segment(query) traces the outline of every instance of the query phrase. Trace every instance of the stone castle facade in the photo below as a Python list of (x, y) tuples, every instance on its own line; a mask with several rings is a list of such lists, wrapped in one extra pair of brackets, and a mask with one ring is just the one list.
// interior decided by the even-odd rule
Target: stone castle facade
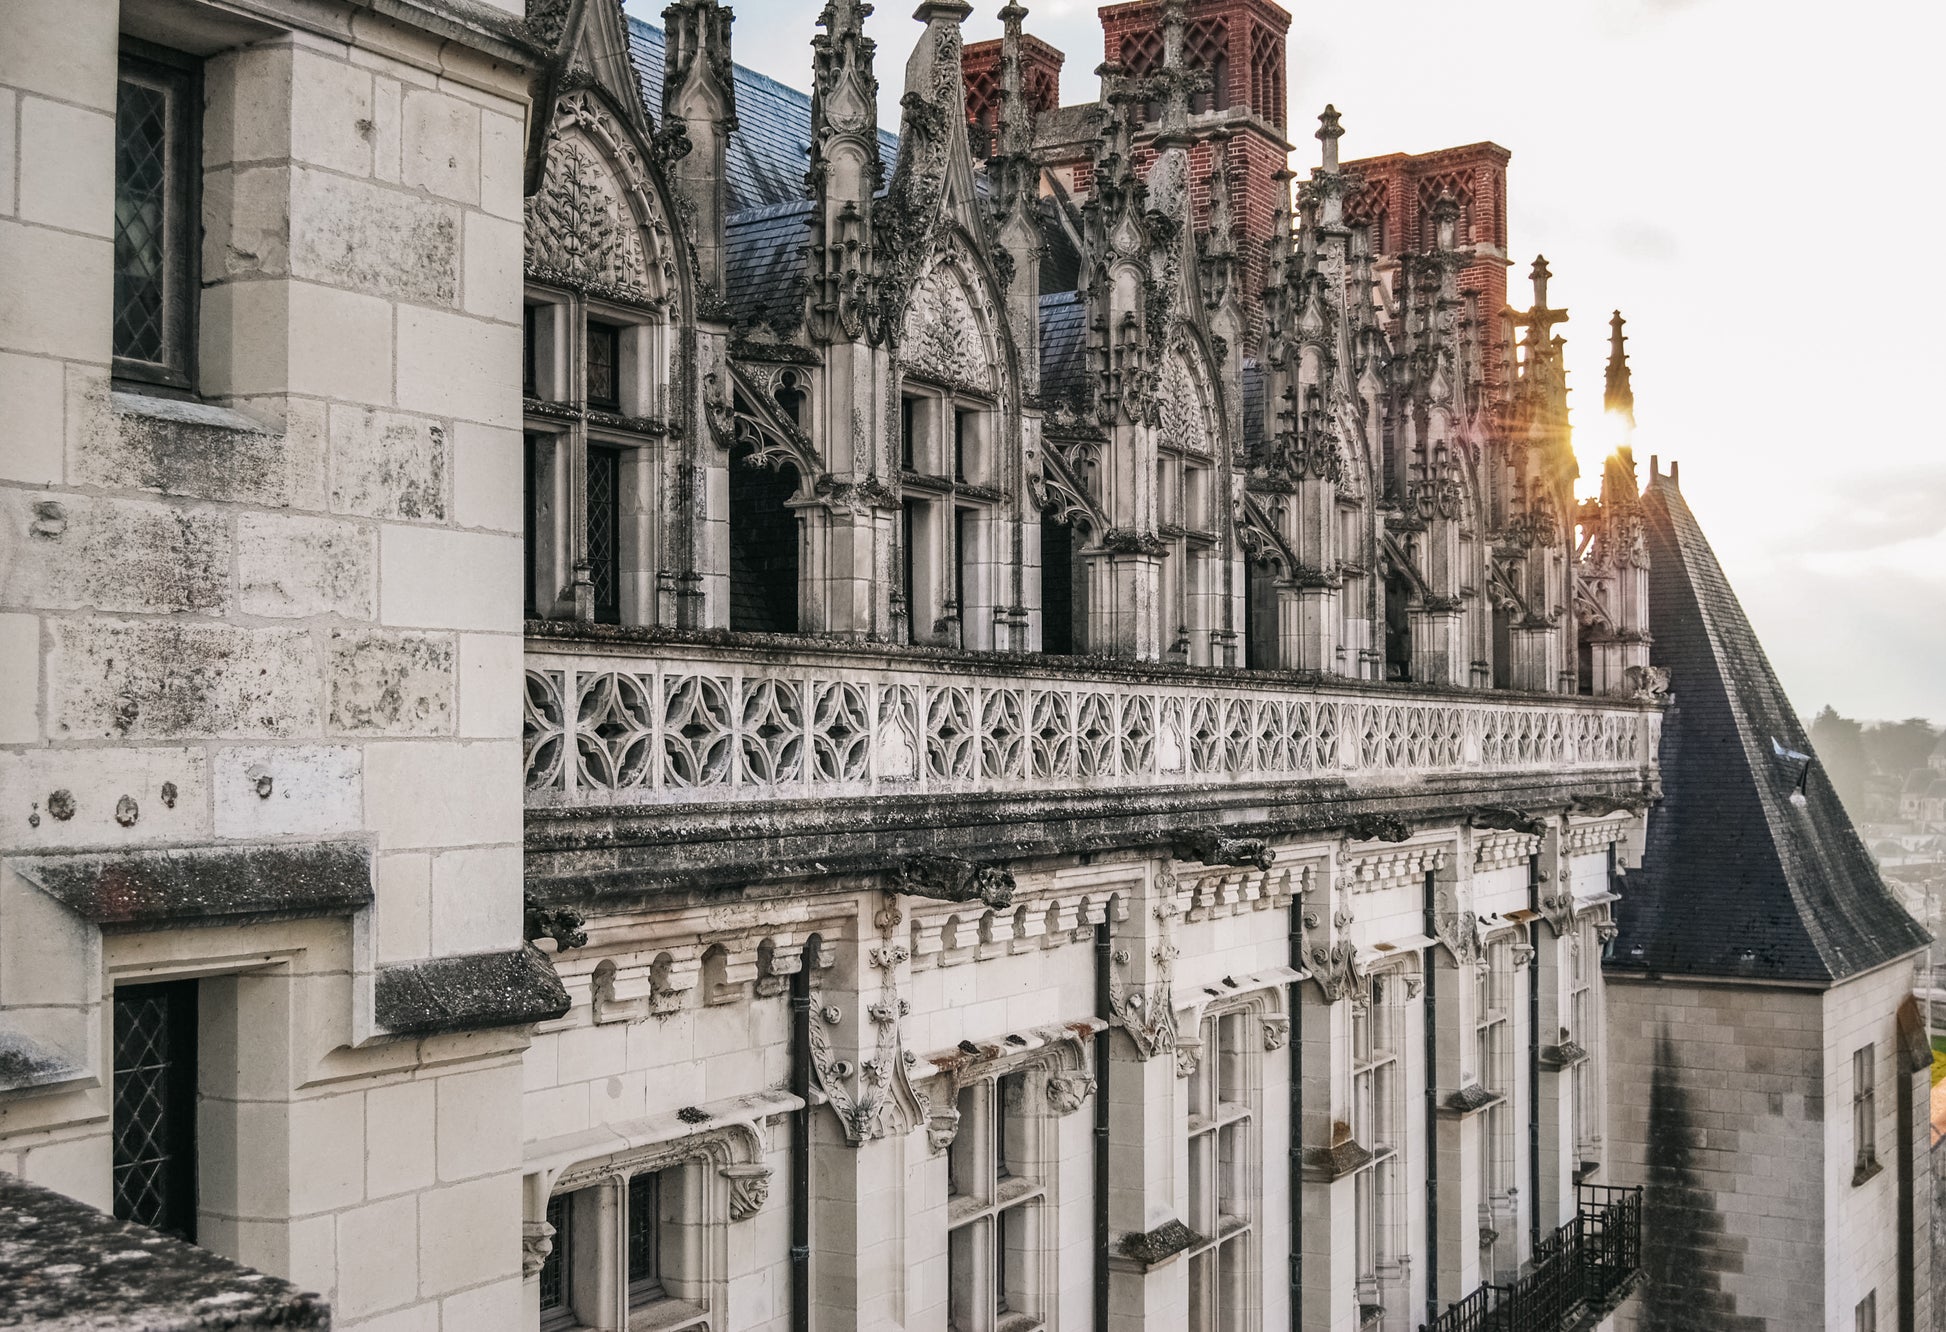
[[(1616, 1066), (1647, 1028), (1615, 1029), (1603, 961), (1661, 808), (1668, 676), (1653, 655), (1652, 502), (1623, 452), (1578, 505), (1558, 324), (1540, 259), (1526, 310), (1507, 309), (1506, 151), (1492, 144), (1344, 162), (1330, 107), (1301, 180), (1288, 171), (1283, 9), (1259, 0), (1107, 6), (1099, 100), (1059, 106), (1061, 60), (1009, 4), (1001, 41), (963, 46), (964, 4), (927, 0), (915, 16), (897, 136), (877, 124), (885, 20), (832, 0), (811, 29), (805, 94), (735, 66), (726, 6), (678, 0), (650, 27), (611, 2), (25, 0), (0, 60), (0, 375), (0, 662), (0, 1168), (322, 1294), (339, 1328), (763, 1332), (1234, 1329), (1564, 1328), (1635, 1315), (1654, 1183)], [(1841, 1038), (1882, 1041), (1885, 1107), (1910, 1094), (1892, 1045), (1909, 939), (1887, 926)], [(1917, 1268), (1871, 1250), (1883, 1309)], [(1618, 316), (1608, 406), (1629, 407)]]

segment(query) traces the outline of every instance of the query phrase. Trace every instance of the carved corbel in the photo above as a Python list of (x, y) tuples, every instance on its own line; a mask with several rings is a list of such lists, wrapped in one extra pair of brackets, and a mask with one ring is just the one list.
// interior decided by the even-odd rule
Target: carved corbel
[(733, 1221), (745, 1220), (759, 1212), (767, 1201), (772, 1171), (768, 1166), (755, 1163), (739, 1163), (719, 1167), (719, 1173), (730, 1183), (730, 1216)]
[(533, 1278), (538, 1274), (553, 1250), (554, 1227), (544, 1220), (524, 1221), (522, 1229), (522, 1272), (524, 1278)]
[(1458, 963), (1468, 963), (1481, 959), (1477, 914), (1470, 911), (1460, 911), (1455, 888), (1449, 884), (1442, 884), (1437, 889), (1434, 902), (1434, 935), (1449, 951)]
[(1187, 1078), (1194, 1075), (1200, 1063), (1204, 1042), (1199, 1038), (1185, 1038), (1179, 1035), (1174, 1046), (1174, 1052), (1177, 1076), (1181, 1078)]
[(1145, 1061), (1173, 1048), (1176, 1040), (1175, 1018), (1167, 980), (1148, 990), (1126, 990), (1117, 981), (1110, 979), (1110, 1005), (1113, 1016), (1131, 1038), (1139, 1057)]
[(1056, 1116), (1064, 1116), (1077, 1110), (1096, 1090), (1096, 1079), (1092, 1074), (1080, 1071), (1050, 1073), (1047, 1079), (1046, 1094), (1049, 1107)]
[(524, 938), (530, 942), (543, 938), (553, 939), (557, 953), (585, 946), (588, 942), (583, 914), (569, 908), (544, 906), (528, 893), (524, 898)]
[(1173, 851), (1178, 859), (1197, 862), (1211, 866), (1253, 867), (1261, 871), (1270, 871), (1277, 853), (1261, 838), (1233, 836), (1217, 829), (1193, 829), (1176, 835)]
[(1644, 807), (1644, 800), (1638, 795), (1616, 798), (1597, 794), (1573, 795), (1571, 808), (1574, 813), (1598, 817), (1620, 812), (1639, 814)]
[(1268, 1013), (1261, 1018), (1263, 1045), (1265, 1052), (1274, 1052), (1283, 1048), (1288, 1043), (1290, 1032), (1290, 1017), (1285, 1014)]
[(975, 862), (952, 856), (926, 854), (908, 858), (894, 872), (894, 890), (905, 894), (952, 902), (979, 901), (994, 909), (1004, 909), (1012, 904), (1015, 882), (1011, 871), (998, 862)]

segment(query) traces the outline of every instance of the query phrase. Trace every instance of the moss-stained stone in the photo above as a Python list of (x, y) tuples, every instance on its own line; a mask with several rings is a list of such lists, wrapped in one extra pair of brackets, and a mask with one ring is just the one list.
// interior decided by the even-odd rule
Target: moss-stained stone
[(456, 680), (456, 650), (452, 635), (408, 632), (339, 630), (332, 633), (329, 645), (329, 727), (334, 734), (428, 735), (453, 733)]
[(370, 517), (422, 521), (443, 521), (447, 516), (448, 440), (445, 428), (432, 419), (339, 404), (330, 412), (330, 504), (333, 511)]
[(0, 1171), (0, 1317), (0, 1326), (101, 1332), (197, 1332), (201, 1329), (329, 1329), (330, 1315), (325, 1301), (286, 1282), (241, 1266), (214, 1253), (114, 1218), (54, 1191)]
[(323, 460), (316, 437), (297, 431), (283, 432), (260, 426), (235, 412), (193, 403), (175, 403), (115, 393), (111, 412), (88, 412), (72, 443), (73, 478), (80, 483), (160, 491), (168, 494), (281, 507), (315, 504)]
[(458, 287), (459, 209), (418, 194), (330, 174), (298, 169), (291, 179), (290, 264), (292, 275), (387, 298), (447, 306), (455, 303)]
[(227, 610), (232, 542), (229, 516), (221, 511), (63, 493), (58, 498), (41, 492), (9, 491), (0, 496), (0, 605), (59, 610), (88, 609), (134, 613), (221, 612)]
[(80, 853), (11, 860), (14, 870), (84, 919), (102, 925), (180, 925), (242, 919), (280, 919), (350, 914), (370, 904), (373, 897), (370, 848), (361, 842), (342, 841), (301, 844), (265, 844), (106, 853)]
[(55, 621), (51, 626), (49, 727), (56, 739), (130, 739), (201, 736), (232, 737), (281, 737), (317, 734), (322, 720), (321, 683), (314, 640), (307, 630), (196, 623), (86, 619)]
[(529, 944), (512, 952), (444, 957), (380, 969), (375, 982), (375, 1017), (379, 1026), (395, 1034), (429, 1034), (439, 1032), (506, 1026), (557, 1019), (568, 1011), (571, 1001), (548, 956)]

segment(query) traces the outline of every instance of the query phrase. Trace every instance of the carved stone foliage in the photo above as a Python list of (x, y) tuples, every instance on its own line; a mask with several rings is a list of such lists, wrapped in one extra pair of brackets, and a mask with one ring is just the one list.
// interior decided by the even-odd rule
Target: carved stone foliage
[(902, 1020), (911, 1007), (898, 991), (898, 969), (910, 961), (910, 947), (893, 941), (904, 916), (889, 900), (877, 914), (881, 941), (868, 950), (869, 966), (880, 975), (879, 991), (862, 1016), (867, 1025), (858, 1031), (859, 1058), (855, 1064), (833, 1047), (833, 1036), (846, 1017), (835, 1003), (814, 1007), (809, 1029), (813, 1074), (852, 1146), (912, 1129), (934, 1117), (931, 1105), (909, 1075), (917, 1056), (903, 1047)]
[(650, 305), (678, 290), (679, 279), (672, 233), (650, 174), (647, 159), (632, 133), (610, 115), (593, 89), (580, 89), (564, 95), (557, 101), (540, 188), (526, 201), (527, 268), (534, 275)]
[(1446, 947), (1458, 963), (1469, 963), (1478, 960), (1481, 955), (1477, 914), (1470, 910), (1463, 910), (1455, 884), (1441, 882), (1435, 890), (1433, 919), (1435, 937)]
[(919, 281), (906, 308), (900, 346), (900, 358), (906, 371), (947, 385), (991, 392), (995, 385), (990, 344), (954, 265), (934, 264)]
[(718, 1171), (730, 1184), (730, 1219), (740, 1221), (753, 1216), (762, 1209), (768, 1197), (772, 1172), (768, 1166), (757, 1163), (722, 1165)]
[(1157, 392), (1159, 442), (1165, 447), (1193, 453), (1211, 453), (1217, 445), (1215, 426), (1208, 410), (1206, 395), (1199, 377), (1191, 368), (1187, 353), (1177, 348), (1163, 359)]
[(1054, 1072), (1047, 1079), (1046, 1095), (1050, 1109), (1058, 1116), (1073, 1113), (1096, 1091), (1096, 1079), (1092, 1074), (1080, 1071)]
[(646, 288), (648, 276), (639, 238), (621, 204), (613, 178), (586, 145), (570, 140), (557, 140), (549, 145), (548, 163), (541, 189), (527, 202), (527, 267), (532, 272), (558, 275), (589, 285)]
[[(641, 1149), (565, 1169), (551, 1184), (557, 1194), (597, 1183), (619, 1184), (636, 1175), (655, 1172), (689, 1161), (709, 1162), (729, 1184), (729, 1212), (731, 1220), (745, 1220), (759, 1212), (767, 1197), (771, 1170), (762, 1163), (765, 1147), (759, 1127), (739, 1120), (707, 1128), (692, 1127)], [(525, 1225), (523, 1269), (531, 1262), (530, 1276), (551, 1251), (552, 1228), (544, 1222), (530, 1222)], [(711, 1115), (698, 1109), (695, 1124), (708, 1124)]]

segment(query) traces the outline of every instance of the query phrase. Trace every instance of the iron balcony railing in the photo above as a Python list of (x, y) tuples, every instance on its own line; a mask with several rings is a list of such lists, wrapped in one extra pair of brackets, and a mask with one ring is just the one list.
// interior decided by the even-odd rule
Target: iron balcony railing
[(1542, 1241), (1526, 1271), (1509, 1285), (1484, 1284), (1448, 1308), (1434, 1323), (1421, 1325), (1421, 1332), (1563, 1332), (1593, 1320), (1619, 1300), (1641, 1269), (1642, 1189), (1585, 1185), (1580, 1187), (1577, 1215)]

